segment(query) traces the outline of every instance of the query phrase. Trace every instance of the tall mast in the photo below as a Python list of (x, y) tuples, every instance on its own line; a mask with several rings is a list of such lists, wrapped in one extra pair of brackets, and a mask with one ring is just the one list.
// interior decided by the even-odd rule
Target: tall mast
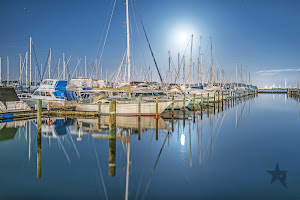
[(238, 73), (237, 72), (238, 64), (236, 62), (236, 87), (238, 87)]
[(128, 73), (128, 84), (130, 84), (130, 39), (129, 24), (129, 17), (128, 4), (128, 0), (126, 0), (126, 17), (127, 33), (127, 57)]
[(9, 84), (9, 58), (7, 55), (7, 87)]
[(169, 60), (169, 64), (168, 75), (168, 81), (170, 85), (171, 83), (171, 74), (170, 70), (171, 66), (170, 68), (171, 63), (170, 56), (170, 51), (168, 51)]
[(189, 87), (190, 89), (191, 81), (191, 77), (192, 63), (192, 52), (193, 38), (193, 33), (191, 36), (191, 48), (190, 63), (189, 78)]
[(241, 65), (241, 84), (243, 84), (243, 77), (242, 74), (243, 76), (242, 67), (242, 63)]
[(184, 89), (186, 86), (185, 73), (185, 55), (183, 55), (183, 79)]
[(180, 84), (180, 55), (178, 52), (178, 84)]
[(20, 53), (19, 52), (20, 64), (20, 76), (19, 83), (22, 88), (22, 58)]
[(211, 44), (211, 66), (210, 81), (213, 86), (213, 53), (212, 40), (210, 36)]
[(38, 66), (36, 67), (35, 68), (35, 82), (34, 80), (35, 83), (35, 87), (37, 84), (37, 70)]
[(87, 78), (87, 60), (85, 55), (85, 78)]
[(101, 77), (100, 77), (102, 81), (103, 79), (102, 68), (102, 64), (101, 66), (101, 70), (100, 74), (101, 72)]
[(50, 76), (51, 64), (51, 47), (50, 49), (49, 57), (48, 66), (48, 77), (50, 80)]
[(0, 59), (0, 86), (2, 86), (2, 69), (1, 56)]
[(60, 66), (59, 68), (60, 62), (60, 57), (58, 61), (58, 66), (57, 79), (61, 78), (60, 77), (60, 73), (59, 75), (60, 70)]
[[(250, 72), (249, 75), (249, 90), (250, 88), (250, 83), (251, 85), (250, 80)], [(286, 87), (285, 86), (285, 88), (286, 88)]]
[(200, 55), (201, 62), (201, 66), (202, 80), (202, 85), (204, 88), (204, 68), (202, 54), (202, 36), (200, 36), (200, 53), (201, 57)]
[(26, 52), (25, 57), (25, 64), (26, 66), (25, 73), (26, 85), (26, 89), (28, 86), (28, 52)]
[(98, 56), (96, 59), (96, 67), (95, 65), (96, 69), (96, 79), (95, 77), (96, 81), (98, 78)]
[(65, 67), (66, 69), (65, 62), (65, 53), (63, 53), (63, 80), (66, 80), (66, 70)]
[(246, 66), (246, 79), (245, 82), (247, 86), (247, 64)]
[(29, 65), (30, 69), (29, 80), (29, 90), (31, 90), (31, 68), (32, 70), (31, 65), (31, 51), (32, 39), (30, 36), (30, 52)]
[(201, 47), (199, 47), (199, 51), (198, 62), (197, 78), (198, 86), (200, 86), (200, 61), (201, 51)]
[(79, 72), (78, 65), (79, 64), (78, 60), (78, 56), (77, 55), (77, 60), (76, 73), (76, 78), (80, 77), (79, 76)]

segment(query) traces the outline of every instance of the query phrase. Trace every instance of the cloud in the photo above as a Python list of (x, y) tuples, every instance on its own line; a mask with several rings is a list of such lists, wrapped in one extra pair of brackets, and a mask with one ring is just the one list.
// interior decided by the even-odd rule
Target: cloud
[(267, 76), (274, 75), (278, 73), (287, 72), (300, 72), (300, 69), (277, 69), (275, 70), (261, 70), (254, 73), (256, 73), (260, 75)]

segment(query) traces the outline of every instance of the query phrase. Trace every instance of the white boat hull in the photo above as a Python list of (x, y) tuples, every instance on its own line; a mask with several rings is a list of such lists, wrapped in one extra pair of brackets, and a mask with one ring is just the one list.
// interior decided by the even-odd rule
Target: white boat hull
[[(138, 102), (117, 102), (116, 109), (116, 113), (117, 115), (136, 116), (138, 115)], [(154, 116), (156, 113), (156, 102), (142, 102), (141, 105), (141, 116)], [(98, 110), (98, 104), (79, 104), (76, 108), (77, 111), (92, 111), (97, 112)], [(160, 114), (172, 103), (168, 101), (169, 102), (159, 102), (158, 105), (158, 114)], [(101, 106), (101, 114), (109, 114), (109, 103), (102, 103)]]

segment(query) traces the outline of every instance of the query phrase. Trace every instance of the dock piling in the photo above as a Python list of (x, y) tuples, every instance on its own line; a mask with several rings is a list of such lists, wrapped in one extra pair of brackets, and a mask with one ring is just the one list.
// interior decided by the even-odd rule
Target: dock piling
[[(41, 178), (41, 132), (42, 118), (41, 120), (42, 114), (42, 101), (43, 100), (39, 99), (37, 101), (37, 178)], [(31, 125), (29, 122), (29, 126)]]
[(109, 176), (113, 177), (114, 175), (115, 177), (116, 156), (116, 101), (110, 101), (109, 104)]
[(158, 96), (156, 96), (156, 114), (155, 119), (159, 119), (158, 112)]
[(142, 94), (140, 94), (139, 97), (138, 112), (139, 119), (141, 116), (141, 104), (142, 98)]
[(98, 116), (102, 115), (101, 114), (101, 106), (102, 102), (100, 100), (98, 103)]

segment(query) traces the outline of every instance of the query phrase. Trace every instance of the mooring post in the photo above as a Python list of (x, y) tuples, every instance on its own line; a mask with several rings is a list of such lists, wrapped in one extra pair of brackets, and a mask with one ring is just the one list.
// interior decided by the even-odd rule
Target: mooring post
[(140, 94), (139, 97), (138, 112), (139, 119), (141, 116), (141, 104), (142, 98), (142, 94)]
[(209, 107), (209, 94), (208, 92), (207, 99), (207, 107)]
[(156, 140), (158, 140), (158, 119), (156, 119)]
[(102, 115), (101, 114), (101, 106), (102, 102), (100, 100), (98, 103), (98, 116)]
[(138, 140), (141, 140), (141, 119), (142, 118), (138, 117)]
[(197, 109), (195, 107), (195, 102), (196, 100), (195, 95), (194, 93), (193, 104), (193, 110)]
[(172, 100), (171, 109), (172, 109), (170, 114), (173, 116), (174, 114), (174, 96), (172, 96)]
[(215, 114), (215, 98), (216, 92), (214, 92), (213, 104), (214, 112)]
[(185, 105), (185, 95), (184, 93), (183, 102), (183, 112), (187, 111), (184, 109), (186, 108)]
[[(42, 101), (43, 100), (39, 99), (37, 101), (37, 178), (41, 178), (41, 130), (42, 118), (41, 120), (42, 114)], [(29, 122), (29, 126), (31, 125)]]
[(116, 101), (110, 101), (109, 104), (109, 176), (111, 176), (111, 177), (115, 176), (116, 158)]
[(159, 118), (158, 113), (158, 96), (156, 96), (156, 114), (155, 119), (158, 119)]
[(223, 95), (223, 91), (221, 92), (222, 98), (221, 96), (222, 101), (221, 99), (222, 103), (222, 109), (223, 107), (223, 100), (224, 102)]
[(214, 94), (213, 101), (215, 105), (215, 98), (216, 92), (214, 92)]
[(174, 116), (172, 116), (172, 134), (174, 131)]
[(201, 112), (203, 108), (203, 94), (201, 92)]

